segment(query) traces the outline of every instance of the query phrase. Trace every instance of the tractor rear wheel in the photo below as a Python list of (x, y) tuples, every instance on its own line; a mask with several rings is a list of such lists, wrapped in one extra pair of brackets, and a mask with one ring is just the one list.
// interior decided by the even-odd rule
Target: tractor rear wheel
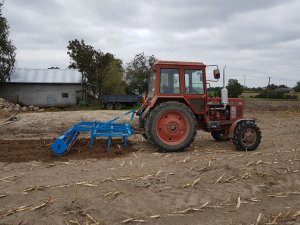
[(114, 108), (114, 105), (111, 103), (107, 103), (106, 105), (106, 109), (111, 110), (115, 109)]
[(233, 142), (237, 149), (243, 151), (251, 151), (256, 149), (259, 145), (261, 141), (262, 135), (261, 137), (261, 132), (259, 128), (254, 122), (250, 121), (243, 121), (239, 123), (238, 123), (235, 129), (234, 133)]
[(196, 121), (194, 113), (185, 105), (181, 103), (173, 101), (168, 101), (170, 102), (165, 102), (155, 107), (155, 109), (151, 112), (146, 124), (145, 130), (149, 141), (150, 141), (162, 151), (166, 152), (177, 151), (181, 151), (190, 146), (193, 141), (196, 134)]
[(116, 103), (115, 106), (116, 111), (117, 110), (121, 110), (122, 108), (122, 104), (120, 103)]
[(146, 134), (144, 133), (142, 133), (143, 138), (146, 140), (148, 140), (148, 138)]
[(216, 141), (226, 141), (231, 139), (225, 134), (225, 131), (213, 131), (212, 130), (211, 135)]

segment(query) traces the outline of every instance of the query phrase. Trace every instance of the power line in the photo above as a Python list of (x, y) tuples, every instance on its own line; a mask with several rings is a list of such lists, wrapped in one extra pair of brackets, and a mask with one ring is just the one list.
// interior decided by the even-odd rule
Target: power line
[[(268, 78), (268, 76), (264, 75), (250, 75), (246, 74), (248, 75), (231, 75), (231, 77), (242, 77), (247, 76), (247, 78)], [(293, 79), (282, 77), (276, 77), (272, 76), (273, 81), (274, 80), (289, 81), (295, 81), (295, 82), (299, 80), (295, 79)]]

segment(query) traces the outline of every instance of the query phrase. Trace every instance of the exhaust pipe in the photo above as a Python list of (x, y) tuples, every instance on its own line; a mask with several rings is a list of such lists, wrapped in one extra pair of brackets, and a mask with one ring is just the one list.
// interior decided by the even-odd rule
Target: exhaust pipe
[(223, 69), (223, 87), (221, 91), (221, 103), (223, 104), (224, 108), (224, 110), (229, 103), (228, 100), (228, 91), (225, 85), (225, 74), (226, 64)]

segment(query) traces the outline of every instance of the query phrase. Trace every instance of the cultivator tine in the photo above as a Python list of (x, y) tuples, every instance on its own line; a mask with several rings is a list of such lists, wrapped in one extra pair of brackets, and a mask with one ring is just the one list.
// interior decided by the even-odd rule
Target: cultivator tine
[(90, 139), (89, 150), (91, 151), (93, 147), (94, 143), (94, 138), (92, 138)]
[(127, 148), (128, 140), (128, 138), (127, 137), (123, 137), (123, 140), (122, 141), (124, 145), (124, 148)]
[(110, 137), (108, 138), (107, 149), (108, 156), (110, 159), (110, 146), (111, 148), (112, 138)]

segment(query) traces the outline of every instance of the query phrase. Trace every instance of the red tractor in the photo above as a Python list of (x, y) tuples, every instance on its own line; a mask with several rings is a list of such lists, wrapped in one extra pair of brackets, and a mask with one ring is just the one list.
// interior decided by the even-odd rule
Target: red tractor
[[(213, 98), (208, 96), (207, 89), (209, 82), (206, 77), (206, 64), (195, 62), (186, 62), (158, 61), (151, 69), (151, 73), (149, 81), (149, 87), (143, 105), (137, 112), (140, 121), (139, 125), (142, 131), (144, 137), (156, 146), (162, 151), (181, 151), (189, 147), (193, 141), (198, 130), (209, 132), (216, 141), (232, 139), (234, 144), (238, 150), (248, 151), (255, 150), (259, 145), (261, 141), (261, 133), (254, 120), (244, 119), (244, 100), (237, 98), (228, 98), (228, 92), (225, 86), (225, 76), (223, 71), (224, 86), (221, 93), (221, 98)], [(220, 77), (220, 72), (217, 66), (213, 71), (214, 79), (218, 80)]]

